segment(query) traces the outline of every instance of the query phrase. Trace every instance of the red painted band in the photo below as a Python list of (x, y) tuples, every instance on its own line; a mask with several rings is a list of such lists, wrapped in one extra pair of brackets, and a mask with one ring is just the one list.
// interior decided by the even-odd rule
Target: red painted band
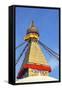
[(24, 68), (28, 68), (40, 70), (44, 71), (48, 71), (51, 72), (51, 67), (47, 65), (42, 65), (30, 64), (24, 64)]

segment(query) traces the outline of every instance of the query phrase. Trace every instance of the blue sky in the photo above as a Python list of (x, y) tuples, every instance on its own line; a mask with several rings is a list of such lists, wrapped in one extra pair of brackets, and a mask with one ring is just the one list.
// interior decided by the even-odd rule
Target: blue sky
[[(57, 9), (44, 9), (46, 8), (42, 9), (44, 8), (38, 9), (40, 8), (36, 9), (38, 8), (25, 8), (21, 7), (20, 9), (20, 7), (16, 7), (16, 26), (15, 24), (16, 28), (16, 46), (17, 46), (22, 43), (24, 42), (24, 37), (26, 34), (27, 29), (30, 27), (32, 20), (34, 21), (35, 25), (37, 28), (40, 34), (40, 41), (42, 42), (50, 48), (56, 52), (59, 53), (59, 10)], [(46, 59), (51, 67), (52, 67), (52, 73), (51, 71), (50, 76), (57, 78), (59, 78), (59, 64), (58, 60), (57, 60), (51, 56), (49, 55), (48, 55), (47, 51), (45, 51), (42, 47), (42, 50), (46, 58)], [(18, 72), (20, 69), (21, 65), (23, 61), (24, 55), (23, 55), (20, 60), (18, 64), (16, 66), (16, 77), (18, 73)], [(16, 61), (18, 57), (22, 51), (22, 50), (26, 44), (24, 45), (18, 49), (16, 51)]]

